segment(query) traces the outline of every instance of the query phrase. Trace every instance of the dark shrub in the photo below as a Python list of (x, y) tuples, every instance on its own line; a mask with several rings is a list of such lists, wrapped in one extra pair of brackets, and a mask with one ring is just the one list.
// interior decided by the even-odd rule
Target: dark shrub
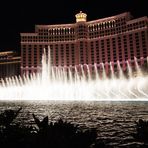
[(146, 141), (148, 142), (148, 121), (145, 121), (141, 119), (139, 119), (137, 123), (136, 121), (136, 134), (132, 135), (135, 136), (133, 137), (139, 140)]
[(96, 129), (89, 129), (84, 131), (79, 128), (78, 126), (66, 121), (61, 120), (60, 118), (56, 123), (52, 122), (48, 123), (48, 116), (47, 116), (41, 121), (33, 114), (34, 121), (37, 126), (37, 127), (29, 126), (25, 126), (25, 125), (21, 126), (20, 124), (12, 124), (13, 121), (17, 116), (21, 109), (21, 108), (16, 111), (10, 110), (6, 110), (2, 113), (0, 115), (0, 148), (8, 148), (12, 147), (17, 148), (100, 148), (104, 148), (105, 144), (102, 142), (96, 142), (96, 140), (97, 134)]

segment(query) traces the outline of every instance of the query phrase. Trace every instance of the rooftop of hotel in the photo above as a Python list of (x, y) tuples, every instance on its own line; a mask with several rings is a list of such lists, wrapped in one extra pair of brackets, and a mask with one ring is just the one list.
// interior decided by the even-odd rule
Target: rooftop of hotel
[(97, 23), (100, 24), (98, 23), (115, 22), (117, 19), (124, 18), (125, 16), (127, 24), (133, 23), (139, 21), (144, 20), (148, 20), (147, 16), (143, 16), (138, 18), (133, 18), (133, 17), (130, 12), (126, 12), (112, 16), (98, 19), (94, 20), (87, 21), (87, 14), (82, 12), (81, 10), (80, 12), (75, 15), (76, 19), (76, 23), (66, 24), (53, 24), (49, 25), (51, 24), (45, 25), (35, 25), (35, 32), (33, 33), (20, 33), (21, 36), (38, 36), (38, 29), (63, 29), (72, 28), (79, 23), (84, 22), (82, 23), (86, 23), (89, 27), (89, 25), (93, 25)]
[[(98, 22), (111, 21), (112, 20), (113, 21), (118, 18), (124, 17), (128, 16), (131, 20), (132, 18), (132, 14), (131, 16), (130, 12), (126, 12), (116, 15), (108, 17), (98, 19), (90, 21), (85, 21), (89, 24)], [(69, 24), (61, 24), (47, 25), (36, 25), (37, 28), (42, 28), (57, 27), (63, 27), (65, 26), (69, 27), (74, 25), (76, 23), (73, 23)], [(75, 15), (77, 19), (78, 18), (86, 18), (87, 16), (87, 14), (82, 12), (83, 11), (79, 11), (81, 12)]]

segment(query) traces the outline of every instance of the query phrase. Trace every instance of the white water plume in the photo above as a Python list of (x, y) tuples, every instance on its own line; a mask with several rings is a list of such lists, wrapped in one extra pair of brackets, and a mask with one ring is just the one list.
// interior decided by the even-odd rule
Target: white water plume
[[(148, 100), (148, 75), (143, 75), (141, 70), (137, 62), (137, 59), (135, 59), (136, 64), (136, 70), (138, 74), (135, 78), (132, 74), (132, 68), (127, 60), (127, 72), (128, 78), (124, 76), (121, 65), (119, 61), (117, 61), (118, 73), (118, 77), (115, 73), (113, 68), (112, 63), (109, 64), (111, 72), (111, 77), (108, 77), (105, 68), (105, 64), (101, 63), (98, 65), (96, 63), (92, 65), (94, 69), (94, 73), (91, 73), (90, 67), (86, 64), (67, 67), (54, 67), (50, 65), (50, 51), (47, 56), (45, 51), (42, 58), (42, 68), (41, 73), (34, 74), (15, 77), (2, 79), (0, 85), (0, 100), (80, 100), (99, 101), (106, 100), (115, 101), (122, 100), (120, 101), (129, 100), (138, 100), (136, 101), (143, 100)], [(97, 67), (100, 66), (102, 69), (101, 73)]]

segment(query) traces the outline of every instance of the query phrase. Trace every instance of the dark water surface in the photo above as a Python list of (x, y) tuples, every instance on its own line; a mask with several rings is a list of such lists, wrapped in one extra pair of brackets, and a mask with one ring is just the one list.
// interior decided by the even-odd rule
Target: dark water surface
[(98, 134), (98, 139), (101, 139), (105, 141), (108, 145), (112, 145), (116, 147), (139, 147), (144, 143), (136, 141), (131, 135), (131, 133), (135, 133), (135, 122), (139, 119), (141, 119), (148, 120), (148, 102), (92, 102), (59, 102), (49, 101), (51, 102), (43, 101), (31, 101), (27, 102), (27, 101), (22, 102), (17, 101), (11, 102), (13, 101), (3, 102), (1, 100), (0, 105), (0, 112), (1, 112), (5, 109), (16, 109), (21, 106), (23, 107), (22, 111), (21, 112), (17, 118), (16, 121), (17, 122), (29, 124), (33, 124), (34, 122), (33, 123), (32, 113), (34, 113), (41, 119), (47, 115), (49, 116), (49, 120), (51, 121), (55, 121), (61, 118), (67, 121), (69, 121), (80, 126), (81, 127), (85, 129), (88, 128), (97, 128)]

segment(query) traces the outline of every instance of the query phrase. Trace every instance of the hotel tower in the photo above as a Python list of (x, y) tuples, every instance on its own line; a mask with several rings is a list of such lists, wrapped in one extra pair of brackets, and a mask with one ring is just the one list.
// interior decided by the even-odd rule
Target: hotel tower
[(134, 66), (135, 58), (140, 66), (145, 65), (147, 61), (148, 51), (148, 20), (147, 16), (142, 17), (134, 19), (131, 14), (127, 12), (113, 16), (95, 20), (91, 21), (87, 21), (87, 15), (81, 11), (75, 15), (76, 19), (75, 23), (68, 24), (46, 25), (35, 25), (35, 33), (21, 33), (21, 74), (37, 72), (41, 69), (41, 63), (42, 55), (45, 48), (47, 52), (50, 48), (50, 52), (51, 62), (52, 66), (71, 67), (71, 68), (88, 65), (90, 69), (94, 70), (94, 63), (100, 71), (102, 68), (101, 63), (104, 63), (104, 66), (107, 73), (110, 69), (110, 65), (111, 63), (114, 70), (118, 68), (118, 62), (125, 72), (127, 68), (127, 61)]

